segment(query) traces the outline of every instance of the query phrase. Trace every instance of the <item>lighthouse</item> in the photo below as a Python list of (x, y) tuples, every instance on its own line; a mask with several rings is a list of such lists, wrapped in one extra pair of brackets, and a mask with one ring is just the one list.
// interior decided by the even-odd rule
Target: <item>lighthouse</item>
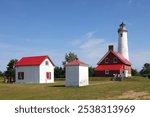
[(128, 46), (128, 41), (127, 32), (128, 32), (125, 24), (122, 22), (119, 27), (118, 32), (118, 52), (128, 60), (129, 60)]

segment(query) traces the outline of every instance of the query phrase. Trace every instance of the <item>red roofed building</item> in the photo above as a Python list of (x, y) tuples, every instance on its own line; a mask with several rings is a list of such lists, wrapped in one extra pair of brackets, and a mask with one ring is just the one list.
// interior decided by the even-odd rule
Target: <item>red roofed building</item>
[(88, 64), (87, 64), (83, 62), (78, 59), (75, 60), (70, 62), (65, 65), (66, 71), (66, 81), (65, 85), (68, 86), (85, 86), (89, 84), (88, 69)]
[(19, 83), (50, 83), (54, 82), (54, 66), (55, 66), (54, 64), (48, 56), (34, 56), (30, 57), (24, 57), (19, 60), (16, 64), (16, 82)]
[(125, 77), (131, 76), (131, 62), (129, 61), (119, 53), (113, 50), (113, 46), (111, 46), (113, 45), (109, 46), (109, 50), (108, 51), (97, 64), (98, 65), (95, 69), (95, 75), (101, 77), (111, 77), (115, 74), (124, 74)]
[(89, 65), (83, 62), (78, 59), (75, 60), (70, 62), (65, 65), (66, 66), (87, 66), (88, 68)]

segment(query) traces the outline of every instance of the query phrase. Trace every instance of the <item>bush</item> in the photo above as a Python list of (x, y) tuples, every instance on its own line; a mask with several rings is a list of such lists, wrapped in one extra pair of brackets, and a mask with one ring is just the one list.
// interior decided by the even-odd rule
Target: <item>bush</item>
[(0, 72), (0, 77), (1, 79), (4, 75), (4, 74), (1, 70)]

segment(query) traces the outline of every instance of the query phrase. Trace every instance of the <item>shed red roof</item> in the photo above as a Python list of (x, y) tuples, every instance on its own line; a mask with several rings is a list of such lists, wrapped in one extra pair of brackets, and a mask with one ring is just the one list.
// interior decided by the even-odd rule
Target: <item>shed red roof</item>
[(53, 66), (56, 66), (54, 64), (48, 56), (47, 55), (45, 56), (39, 56), (25, 57), (21, 58), (16, 64), (16, 66), (39, 66), (47, 57), (49, 59)]
[(89, 65), (83, 62), (78, 59), (75, 60), (70, 62), (65, 65), (66, 66), (87, 66)]
[(96, 71), (103, 70), (121, 70), (119, 69), (123, 68), (123, 64), (113, 64), (111, 65), (98, 65), (95, 69)]

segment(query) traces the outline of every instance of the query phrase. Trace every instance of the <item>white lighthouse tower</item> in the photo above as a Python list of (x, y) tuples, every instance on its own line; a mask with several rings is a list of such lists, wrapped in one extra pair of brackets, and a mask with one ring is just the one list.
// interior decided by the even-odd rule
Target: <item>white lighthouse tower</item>
[(128, 60), (129, 60), (128, 46), (128, 42), (127, 33), (128, 32), (125, 24), (122, 22), (119, 27), (118, 32), (118, 38), (119, 36), (118, 43), (118, 52), (122, 55)]

